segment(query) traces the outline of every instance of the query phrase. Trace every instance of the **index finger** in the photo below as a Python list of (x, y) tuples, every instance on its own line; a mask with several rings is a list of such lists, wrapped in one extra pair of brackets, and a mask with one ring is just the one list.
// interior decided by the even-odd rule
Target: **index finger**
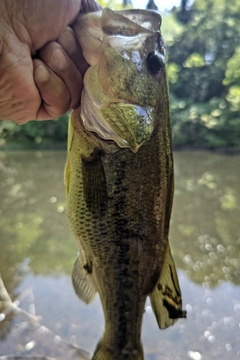
[(88, 68), (90, 66), (89, 65), (86, 61), (83, 55), (82, 50), (78, 42), (73, 30), (69, 27), (67, 27), (58, 38), (58, 42), (62, 47), (73, 62), (82, 75), (83, 76)]

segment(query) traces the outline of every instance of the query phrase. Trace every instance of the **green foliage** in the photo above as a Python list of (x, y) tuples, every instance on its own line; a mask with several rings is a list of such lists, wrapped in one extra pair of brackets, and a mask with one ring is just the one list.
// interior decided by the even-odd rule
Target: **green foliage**
[(162, 16), (162, 20), (161, 31), (165, 42), (167, 46), (168, 47), (172, 46), (178, 37), (179, 38), (182, 33), (184, 30), (184, 26), (179, 22), (177, 22), (174, 13), (170, 12), (163, 15)]
[(239, 113), (240, 107), (240, 50), (239, 46), (240, 34), (240, 4), (238, 0), (234, 0), (230, 2), (215, 0), (195, 0), (191, 9), (191, 20), (185, 25), (184, 29), (176, 39), (174, 43), (169, 46), (169, 79), (171, 96), (173, 132), (173, 142), (175, 146), (189, 146), (214, 148), (223, 147), (240, 147), (240, 117)]
[(68, 116), (67, 114), (53, 121), (31, 121), (21, 126), (9, 121), (0, 121), (0, 146), (8, 143), (21, 145), (34, 147), (39, 145), (48, 146), (55, 143), (66, 143), (67, 136), (68, 122)]
[[(123, 8), (123, 3), (125, 3), (121, 0), (120, 1), (118, 0), (99, 0), (98, 2), (101, 6), (103, 8), (107, 7), (111, 9), (118, 10), (124, 9)], [(128, 6), (124, 8), (129, 8), (133, 6)]]
[[(168, 50), (168, 71), (171, 99), (171, 106), (173, 130), (173, 143), (175, 147), (188, 146), (206, 148), (233, 147), (240, 147), (240, 44), (240, 0), (195, 0), (189, 11), (188, 20), (184, 25), (177, 20), (180, 9), (174, 8), (172, 12), (163, 15), (162, 31)], [(0, 146), (10, 142), (15, 144), (29, 146), (46, 146), (57, 143), (66, 143), (67, 127), (67, 114), (55, 121), (30, 122), (22, 126), (9, 122), (0, 122)], [(114, 9), (122, 9), (122, 1), (110, 0), (100, 0), (99, 4), (103, 7), (107, 6)]]
[(238, 46), (235, 50), (235, 51), (232, 57), (228, 60), (225, 75), (223, 82), (224, 85), (235, 84), (239, 84), (240, 80), (240, 46)]

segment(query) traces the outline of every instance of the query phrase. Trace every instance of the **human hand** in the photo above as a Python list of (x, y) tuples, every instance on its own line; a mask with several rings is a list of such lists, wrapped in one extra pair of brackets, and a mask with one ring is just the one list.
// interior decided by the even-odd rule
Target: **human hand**
[(13, 0), (0, 0), (0, 119), (11, 120), (21, 124), (31, 120), (40, 120), (53, 119), (62, 115), (70, 108), (76, 108), (79, 104), (82, 87), (82, 77), (88, 66), (82, 55), (81, 51), (71, 28), (67, 27), (75, 18), (79, 12), (86, 12), (100, 9), (94, 0), (44, 0), (22, 0), (21, 2)]

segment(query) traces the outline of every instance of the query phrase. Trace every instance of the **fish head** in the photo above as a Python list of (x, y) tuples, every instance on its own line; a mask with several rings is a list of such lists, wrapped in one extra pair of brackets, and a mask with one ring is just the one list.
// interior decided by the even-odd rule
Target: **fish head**
[(90, 66), (84, 77), (84, 88), (81, 105), (81, 115), (85, 129), (97, 133), (103, 140), (114, 140), (121, 148), (129, 147), (135, 153), (145, 141), (150, 138), (159, 120), (159, 116), (161, 100), (161, 88), (167, 89), (165, 65), (166, 61), (166, 51), (160, 31), (161, 21), (160, 15), (156, 12), (145, 10), (135, 10), (113, 11), (105, 7), (101, 12), (79, 15), (74, 28), (83, 51), (83, 54)]

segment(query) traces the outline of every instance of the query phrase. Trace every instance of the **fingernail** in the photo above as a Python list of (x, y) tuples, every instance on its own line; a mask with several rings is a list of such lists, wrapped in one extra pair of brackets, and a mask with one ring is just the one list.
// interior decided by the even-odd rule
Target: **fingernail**
[(36, 68), (35, 73), (35, 78), (36, 80), (44, 83), (48, 81), (49, 79), (49, 73), (48, 71), (44, 65), (40, 65)]
[(65, 50), (69, 55), (73, 55), (77, 50), (77, 45), (73, 34), (69, 30), (65, 30), (60, 36), (58, 40)]
[(64, 52), (60, 49), (56, 49), (52, 54), (51, 59), (51, 63), (55, 70), (65, 70), (67, 68), (68, 64), (68, 60)]

